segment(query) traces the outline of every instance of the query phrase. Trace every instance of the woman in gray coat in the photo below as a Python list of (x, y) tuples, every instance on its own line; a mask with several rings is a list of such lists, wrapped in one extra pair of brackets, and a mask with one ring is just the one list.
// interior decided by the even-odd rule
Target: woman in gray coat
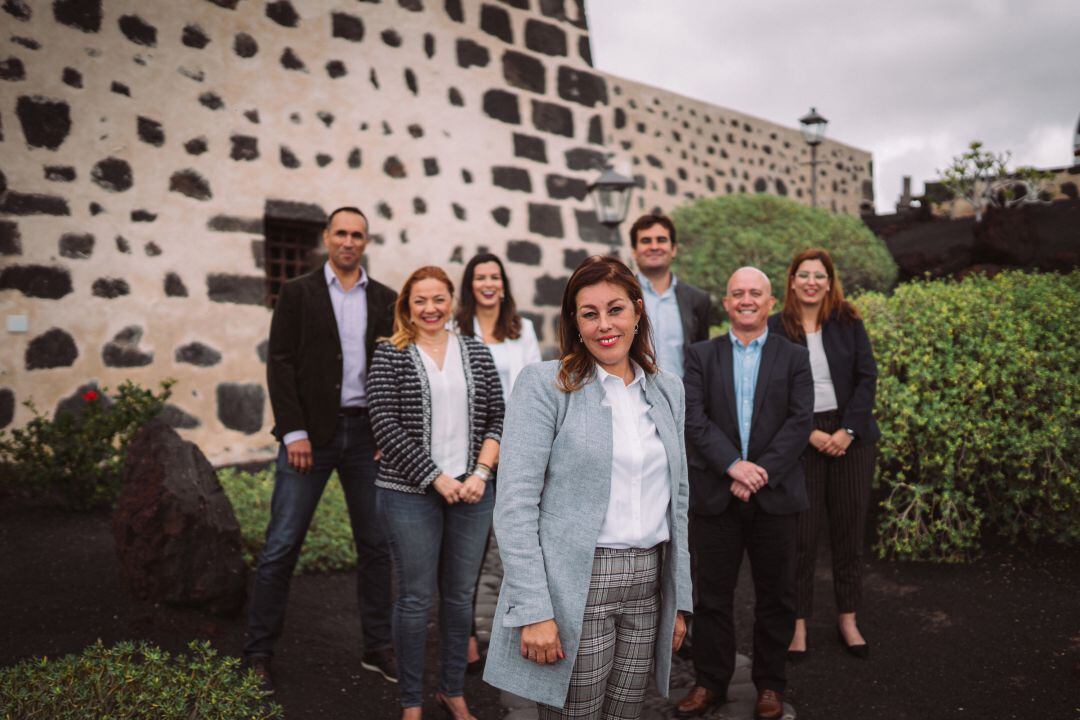
[(687, 533), (688, 486), (684, 436), (684, 394), (679, 378), (657, 369), (639, 283), (627, 267), (615, 258), (594, 256), (586, 260), (572, 275), (563, 297), (560, 327), (561, 360), (529, 365), (518, 377), (506, 413), (494, 524), (504, 571), (484, 676), (488, 683), (539, 703), (540, 718), (639, 718), (650, 674), (666, 696), (672, 655), (686, 634), (683, 614), (692, 610)]

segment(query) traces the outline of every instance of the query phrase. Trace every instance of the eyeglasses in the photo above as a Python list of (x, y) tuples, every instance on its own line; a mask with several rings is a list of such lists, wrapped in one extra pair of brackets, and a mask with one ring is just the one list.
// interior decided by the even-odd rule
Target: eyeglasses
[(828, 279), (828, 274), (820, 272), (815, 273), (811, 273), (807, 271), (800, 271), (796, 273), (796, 277), (802, 280), (807, 280), (812, 277), (818, 281), (824, 281)]

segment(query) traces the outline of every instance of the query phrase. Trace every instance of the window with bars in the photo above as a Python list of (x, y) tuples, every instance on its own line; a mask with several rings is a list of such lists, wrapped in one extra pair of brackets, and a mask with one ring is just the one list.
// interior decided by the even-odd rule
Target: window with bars
[(323, 226), (317, 223), (266, 218), (265, 223), (265, 240), (266, 302), (269, 307), (274, 308), (282, 286), (288, 280), (310, 271), (319, 261), (320, 236)]

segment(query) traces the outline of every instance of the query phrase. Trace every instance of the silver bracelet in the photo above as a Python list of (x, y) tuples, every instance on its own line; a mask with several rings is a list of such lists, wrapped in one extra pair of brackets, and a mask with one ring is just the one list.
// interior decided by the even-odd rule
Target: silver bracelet
[(479, 477), (482, 481), (486, 482), (490, 480), (492, 476), (492, 472), (490, 468), (484, 464), (478, 463), (474, 468), (471, 474)]

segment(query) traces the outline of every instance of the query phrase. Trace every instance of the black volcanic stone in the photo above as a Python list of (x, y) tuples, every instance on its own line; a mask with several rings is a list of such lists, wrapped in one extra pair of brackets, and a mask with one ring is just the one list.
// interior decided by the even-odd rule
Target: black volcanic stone
[(102, 19), (102, 0), (54, 0), (52, 4), (54, 17), (57, 22), (76, 29), (86, 33), (95, 33), (100, 30)]
[(249, 33), (239, 32), (234, 38), (233, 50), (236, 55), (242, 58), (250, 58), (256, 55), (258, 51), (258, 43)]
[(351, 150), (347, 158), (347, 164), (350, 169), (359, 169), (362, 164), (362, 156), (360, 148), (353, 147)]
[(240, 1), (241, 0), (207, 0), (215, 5), (224, 9), (231, 10), (235, 10)]
[(137, 119), (137, 133), (140, 140), (145, 143), (158, 147), (164, 146), (165, 140), (165, 134), (161, 123), (146, 117), (140, 116)]
[(66, 233), (60, 237), (58, 242), (59, 254), (63, 257), (74, 259), (88, 259), (92, 255), (95, 243), (95, 239), (92, 234)]
[(786, 185), (782, 179), (775, 179), (776, 192), (778, 196), (785, 197), (788, 195), (788, 189)]
[(199, 427), (201, 424), (197, 418), (189, 414), (174, 404), (169, 403), (165, 405), (159, 414), (158, 419), (173, 429), (193, 429)]
[(541, 261), (542, 253), (540, 246), (534, 242), (523, 240), (512, 240), (508, 242), (506, 251), (507, 255), (507, 259), (511, 262), (534, 266), (539, 265)]
[(464, 99), (459, 90), (454, 87), (450, 87), (448, 91), (448, 100), (452, 106), (460, 107), (464, 107)]
[(133, 324), (125, 328), (114, 336), (115, 337), (102, 348), (102, 361), (108, 367), (142, 367), (153, 363), (153, 353), (140, 350), (138, 346), (143, 334), (142, 328)]
[[(32, 9), (26, 4), (25, 0), (5, 0), (2, 6), (2, 9), (17, 20), (24, 22), (29, 21), (32, 16)], [(0, 423), (1, 426), (7, 423)]]
[(754, 182), (753, 186), (756, 193), (765, 193), (768, 188), (767, 181), (763, 178), (758, 177)]
[(74, 167), (70, 166), (44, 166), (44, 176), (46, 180), (54, 182), (73, 182), (76, 178), (76, 171)]
[(18, 255), (22, 255), (21, 234), (18, 224), (12, 221), (0, 220), (0, 255), (7, 256)]
[(16, 57), (11, 57), (4, 60), (0, 61), (0, 80), (13, 81), (21, 81), (25, 79), (25, 68), (21, 60)]
[(503, 227), (507, 227), (511, 218), (511, 210), (503, 205), (492, 210), (491, 213), (492, 217), (496, 223)]
[(25, 366), (26, 370), (46, 369), (60, 367), (69, 367), (73, 365), (79, 354), (74, 340), (70, 334), (58, 328), (53, 328), (31, 340), (25, 352)]
[(15, 397), (13, 391), (9, 388), (0, 388), (0, 428), (6, 427), (13, 421), (15, 406)]
[(413, 206), (414, 213), (419, 215), (426, 214), (427, 208), (426, 202), (422, 198), (418, 197), (414, 197), (412, 202)]
[(286, 168), (293, 169), (299, 168), (301, 164), (299, 160), (292, 150), (285, 146), (280, 146), (279, 156), (281, 164)]
[(219, 363), (222, 358), (222, 354), (217, 350), (200, 342), (193, 342), (177, 348), (175, 352), (174, 358), (177, 363), (186, 363), (202, 367), (210, 367)]
[(533, 99), (532, 104), (532, 123), (538, 130), (568, 137), (573, 137), (574, 132), (573, 125), (573, 114), (569, 108), (556, 104)]
[(505, 4), (515, 8), (520, 9), (529, 10), (529, 0), (500, 0)]
[(121, 31), (127, 39), (136, 44), (148, 47), (155, 47), (157, 43), (157, 29), (136, 15), (123, 15), (118, 19), (118, 24)]
[(471, 184), (473, 181), (473, 177), (471, 172), (466, 169), (461, 169), (462, 182), (466, 184)]
[(608, 100), (606, 81), (600, 76), (592, 73), (576, 70), (562, 65), (558, 70), (557, 81), (558, 95), (565, 100), (576, 102), (589, 107), (607, 104)]
[(117, 235), (115, 239), (116, 246), (118, 251), (124, 254), (131, 254), (131, 249), (130, 244), (123, 236)]
[(74, 68), (69, 67), (65, 67), (62, 74), (62, 82), (67, 85), (74, 88), (81, 89), (83, 86), (83, 81), (82, 74)]
[(119, 278), (99, 278), (92, 284), (92, 294), (95, 296), (110, 299), (130, 294), (130, 287), (126, 280)]
[(407, 87), (413, 95), (418, 95), (418, 82), (415, 73), (407, 67), (404, 72), (404, 76)]
[(333, 158), (329, 155), (324, 153), (318, 153), (315, 157), (315, 161), (317, 166), (321, 168), (325, 167), (331, 163)]
[(21, 124), (24, 136), (28, 145), (32, 147), (42, 147), (55, 150), (65, 141), (71, 129), (70, 106), (65, 102), (38, 96), (20, 96), (16, 104), (16, 114)]
[(507, 83), (511, 86), (543, 94), (546, 88), (546, 75), (544, 63), (533, 56), (511, 50), (506, 50), (502, 57), (503, 76)]
[(588, 128), (587, 141), (592, 144), (603, 145), (603, 133), (601, 115), (595, 115), (590, 119)]
[(605, 155), (601, 152), (585, 148), (575, 148), (570, 150), (566, 151), (565, 156), (567, 168), (571, 170), (598, 170), (602, 168), (605, 161)]
[(269, 343), (268, 339), (265, 339), (256, 346), (256, 353), (260, 361), (264, 364), (267, 362), (268, 354), (268, 349)]
[(583, 242), (608, 243), (618, 242), (617, 234), (600, 223), (593, 210), (574, 209), (574, 213), (578, 231), (578, 236)]
[(382, 32), (380, 36), (383, 42), (387, 45), (395, 48), (400, 47), (402, 43), (402, 39), (399, 33), (392, 29), (387, 29)]
[(287, 47), (283, 52), (280, 58), (280, 64), (286, 69), (296, 71), (306, 71), (306, 66), (302, 60), (298, 57), (292, 48)]
[(506, 123), (517, 125), (521, 123), (521, 118), (517, 95), (503, 90), (493, 89), (484, 93), (483, 100), (483, 110), (488, 116)]
[(170, 178), (169, 187), (170, 192), (177, 192), (191, 198), (202, 201), (212, 198), (212, 193), (209, 183), (203, 176), (193, 169), (185, 169), (173, 173)]
[(390, 205), (385, 202), (379, 202), (376, 207), (376, 211), (379, 216), (385, 219), (389, 220), (393, 218), (393, 211)]
[(331, 60), (326, 63), (325, 68), (328, 75), (331, 79), (337, 79), (346, 75), (347, 75), (347, 69), (344, 63), (339, 60)]
[(199, 25), (195, 24), (189, 24), (184, 27), (181, 41), (183, 45), (197, 49), (205, 48), (209, 44), (210, 39)]
[(14, 289), (20, 291), (24, 296), (29, 297), (47, 299), (59, 299), (72, 292), (72, 284), (69, 272), (65, 268), (36, 265), (10, 265), (0, 270), (0, 290)]
[(564, 230), (559, 206), (547, 204), (529, 203), (528, 208), (529, 221), (528, 222), (529, 232), (547, 237), (558, 238), (564, 237)]
[(130, 88), (126, 85), (117, 81), (113, 81), (110, 86), (111, 92), (129, 97), (131, 96)]
[(383, 166), (383, 170), (385, 174), (392, 178), (398, 179), (402, 179), (406, 177), (406, 172), (405, 167), (397, 156), (391, 156), (386, 159)]
[(243, 112), (243, 116), (250, 122), (254, 124), (260, 124), (260, 117), (257, 109), (250, 109)]
[(673, 179), (669, 178), (665, 178), (664, 184), (666, 194), (673, 196), (677, 194), (677, 184)]
[(91, 179), (97, 185), (110, 192), (122, 192), (131, 188), (133, 184), (133, 178), (131, 166), (127, 161), (113, 157), (108, 157), (95, 164), (91, 171)]
[(518, 133), (514, 133), (513, 137), (514, 153), (515, 157), (523, 157), (543, 163), (547, 163), (546, 148), (546, 143), (542, 138)]
[(153, 241), (148, 241), (144, 246), (144, 251), (148, 257), (156, 257), (161, 255), (163, 251), (157, 243)]
[(40, 43), (32, 38), (17, 36), (12, 36), (11, 41), (28, 49), (33, 50), (37, 50), (42, 47)]
[(513, 37), (509, 13), (503, 8), (488, 4), (484, 4), (481, 8), (481, 15), (480, 24), (483, 31), (508, 43), (513, 44)]
[(235, 161), (252, 161), (256, 159), (260, 156), (257, 138), (251, 136), (239, 135), (233, 135), (230, 137), (231, 145), (230, 157)]
[(560, 20), (567, 20), (564, 4), (565, 0), (539, 0), (539, 8), (541, 13), (545, 16)]
[(568, 51), (566, 34), (560, 27), (535, 19), (531, 19), (526, 22), (525, 29), (525, 44), (528, 49), (550, 56), (566, 56)]
[(212, 301), (222, 303), (231, 303), (251, 305), (263, 305), (266, 291), (264, 278), (260, 276), (246, 276), (218, 273), (214, 273), (207, 275), (208, 298)]
[(359, 42), (363, 39), (365, 30), (363, 22), (361, 18), (344, 12), (335, 12), (331, 14), (332, 37), (341, 38), (353, 42)]
[(423, 137), (424, 133), (422, 126), (414, 123), (409, 125), (407, 129), (409, 133), (412, 137), (417, 139)]
[(503, 166), (492, 167), (492, 184), (506, 189), (531, 193), (532, 189), (531, 180), (529, 174), (526, 170), (520, 168)]
[(614, 117), (613, 124), (616, 129), (621, 129), (625, 127), (627, 122), (627, 117), (625, 111), (621, 108), (616, 108), (614, 112)]
[(221, 383), (216, 387), (217, 415), (220, 422), (227, 428), (248, 434), (257, 433), (262, 427), (265, 402), (265, 392), (260, 384)]
[(422, 0), (398, 0), (399, 6), (411, 12), (419, 12), (423, 10), (423, 5)]
[(19, 215), (42, 215), (65, 216), (71, 215), (70, 208), (66, 199), (60, 197), (41, 194), (25, 194), (10, 190), (0, 194), (0, 214)]
[(295, 28), (299, 23), (300, 17), (292, 5), (288, 0), (276, 0), (266, 4), (265, 12), (267, 17), (283, 27)]
[(444, 5), (445, 12), (452, 21), (460, 23), (464, 22), (464, 14), (461, 0), (445, 0)]
[(537, 306), (560, 307), (565, 287), (569, 279), (569, 276), (555, 277), (546, 274), (536, 279), (535, 292), (533, 300), (533, 304)]
[(569, 177), (557, 174), (549, 174), (546, 178), (545, 182), (548, 195), (552, 200), (558, 200), (572, 198), (579, 200), (584, 200), (588, 194), (588, 187), (585, 181), (577, 178)]
[(433, 34), (429, 33), (425, 33), (424, 38), (424, 50), (425, 54), (429, 59), (433, 58), (435, 51), (435, 39)]
[(519, 311), (519, 314), (524, 318), (532, 322), (537, 338), (541, 343), (544, 341), (545, 333), (545, 317), (541, 314), (525, 311)]
[(208, 91), (201, 94), (198, 99), (199, 99), (200, 104), (212, 110), (218, 110), (224, 107), (224, 101), (217, 94)]
[(461, 221), (465, 221), (467, 218), (467, 214), (465, 208), (456, 202), (451, 204), (452, 211), (456, 218)]
[(590, 255), (589, 251), (582, 249), (563, 249), (563, 255), (564, 259), (563, 261), (565, 269), (572, 271), (576, 270)]
[(135, 209), (130, 214), (131, 222), (144, 222), (148, 223), (157, 220), (157, 214), (144, 209)]
[(106, 211), (103, 206), (96, 202), (91, 202), (88, 207), (91, 216), (96, 216)]
[(440, 170), (437, 158), (433, 157), (423, 159), (424, 170), (425, 176), (435, 176), (439, 174)]
[(487, 66), (490, 60), (490, 54), (487, 48), (469, 39), (459, 38), (456, 43), (457, 62), (459, 66), (466, 69), (472, 66), (483, 67)]
[(249, 218), (225, 215), (216, 215), (209, 220), (207, 224), (207, 229), (218, 232), (234, 232), (250, 234), (262, 234), (264, 231), (264, 223), (262, 218)]
[(266, 199), (264, 206), (264, 217), (298, 221), (320, 225), (325, 225), (328, 216), (325, 210), (318, 204), (275, 199)]
[(371, 67), (369, 74), (369, 81), (376, 90), (380, 88), (377, 73), (374, 67)]
[(164, 281), (164, 291), (166, 295), (170, 297), (188, 297), (188, 290), (182, 280), (176, 272), (170, 272), (166, 274)]
[(579, 55), (589, 67), (593, 65), (593, 60), (591, 52), (591, 44), (589, 36), (584, 34), (579, 36), (578, 41), (578, 49)]
[(651, 166), (659, 169), (663, 169), (663, 164), (658, 158), (651, 154), (647, 154), (645, 158), (646, 162)]

